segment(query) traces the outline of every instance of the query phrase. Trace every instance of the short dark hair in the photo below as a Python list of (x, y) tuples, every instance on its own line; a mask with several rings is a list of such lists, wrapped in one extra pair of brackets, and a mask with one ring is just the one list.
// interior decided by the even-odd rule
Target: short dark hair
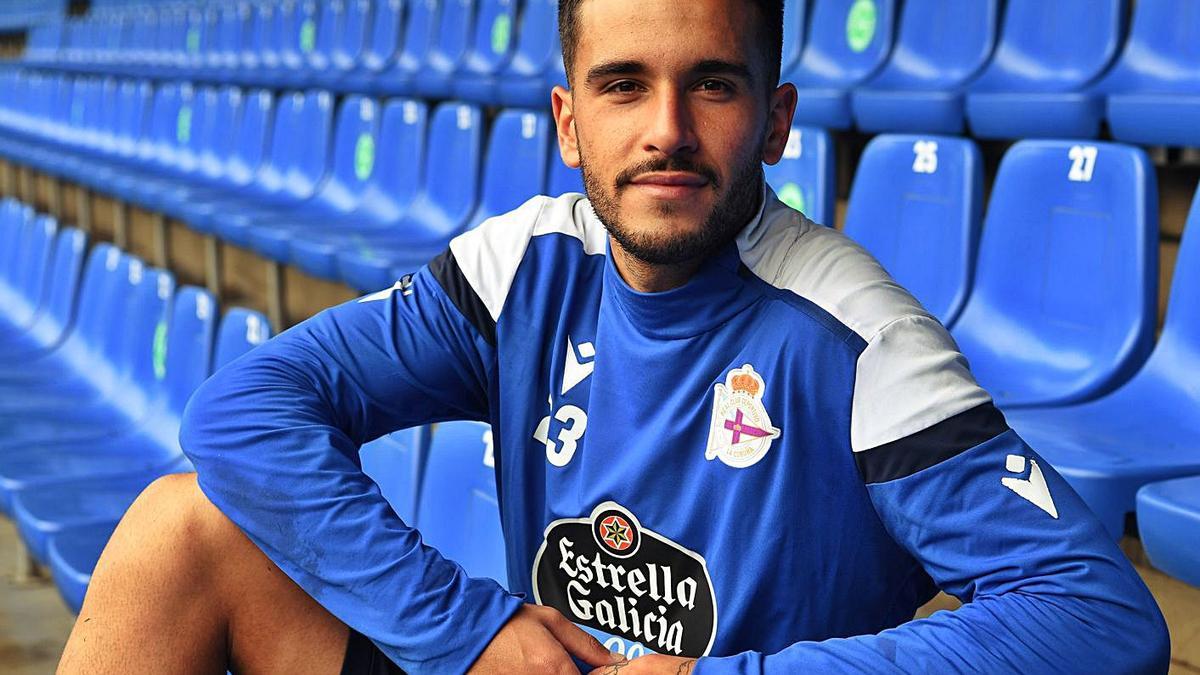
[[(778, 83), (780, 75), (784, 22), (784, 0), (747, 0), (758, 8), (763, 22), (762, 30), (763, 40), (761, 45), (770, 66), (769, 75), (769, 84), (772, 91)], [(579, 7), (584, 0), (559, 0), (558, 15), (558, 26), (565, 68), (570, 80), (575, 57)]]

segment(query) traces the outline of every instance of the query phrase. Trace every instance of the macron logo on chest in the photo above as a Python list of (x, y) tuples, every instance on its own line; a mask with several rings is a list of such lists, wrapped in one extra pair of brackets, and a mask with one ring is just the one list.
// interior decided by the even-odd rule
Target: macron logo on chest
[(591, 341), (582, 343), (575, 347), (568, 335), (560, 396), (564, 396), (571, 390), (592, 374), (594, 367), (595, 349)]

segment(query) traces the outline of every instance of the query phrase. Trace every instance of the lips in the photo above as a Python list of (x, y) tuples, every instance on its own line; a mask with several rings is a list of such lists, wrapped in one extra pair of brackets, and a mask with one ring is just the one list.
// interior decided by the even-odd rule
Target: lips
[(708, 184), (708, 179), (701, 175), (689, 172), (654, 172), (640, 175), (632, 181), (632, 185), (643, 186), (686, 187), (700, 188)]

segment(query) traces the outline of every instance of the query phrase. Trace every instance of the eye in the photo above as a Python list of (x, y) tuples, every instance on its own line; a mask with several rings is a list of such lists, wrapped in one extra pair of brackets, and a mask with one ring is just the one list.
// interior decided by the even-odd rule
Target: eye
[(732, 87), (727, 83), (723, 81), (715, 79), (707, 79), (700, 82), (698, 87), (701, 91), (722, 94), (724, 94), (732, 92)]
[(622, 95), (627, 95), (636, 93), (639, 89), (639, 88), (636, 82), (629, 80), (620, 80), (610, 85), (605, 91), (607, 93), (612, 93)]

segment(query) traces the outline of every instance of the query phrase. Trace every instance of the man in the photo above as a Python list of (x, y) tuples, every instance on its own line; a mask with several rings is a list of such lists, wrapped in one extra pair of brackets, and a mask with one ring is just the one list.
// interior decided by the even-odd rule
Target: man
[[(1136, 574), (1063, 480), (1018, 438), (973, 379), (947, 333), (860, 248), (780, 204), (763, 184), (761, 164), (780, 160), (797, 101), (793, 86), (778, 86), (782, 16), (780, 0), (563, 0), (559, 19), (572, 90), (552, 93), (561, 153), (567, 164), (582, 167), (590, 203), (578, 195), (537, 199), (456, 239), (446, 253), (394, 288), (330, 310), (266, 345), (206, 383), (190, 406), (181, 440), (199, 475), (161, 480), (135, 503), (106, 552), (64, 656), (62, 671), (387, 672), (393, 662), (410, 672), (576, 672), (576, 662), (606, 673), (901, 672), (1145, 672), (1166, 670), (1168, 647), (1163, 618)], [(463, 418), (491, 421), (511, 589), (467, 576), (396, 517), (356, 462), (359, 444), (400, 427)], [(609, 653), (575, 623), (658, 652), (629, 662)], [(959, 611), (909, 621), (939, 587), (967, 602)]]

